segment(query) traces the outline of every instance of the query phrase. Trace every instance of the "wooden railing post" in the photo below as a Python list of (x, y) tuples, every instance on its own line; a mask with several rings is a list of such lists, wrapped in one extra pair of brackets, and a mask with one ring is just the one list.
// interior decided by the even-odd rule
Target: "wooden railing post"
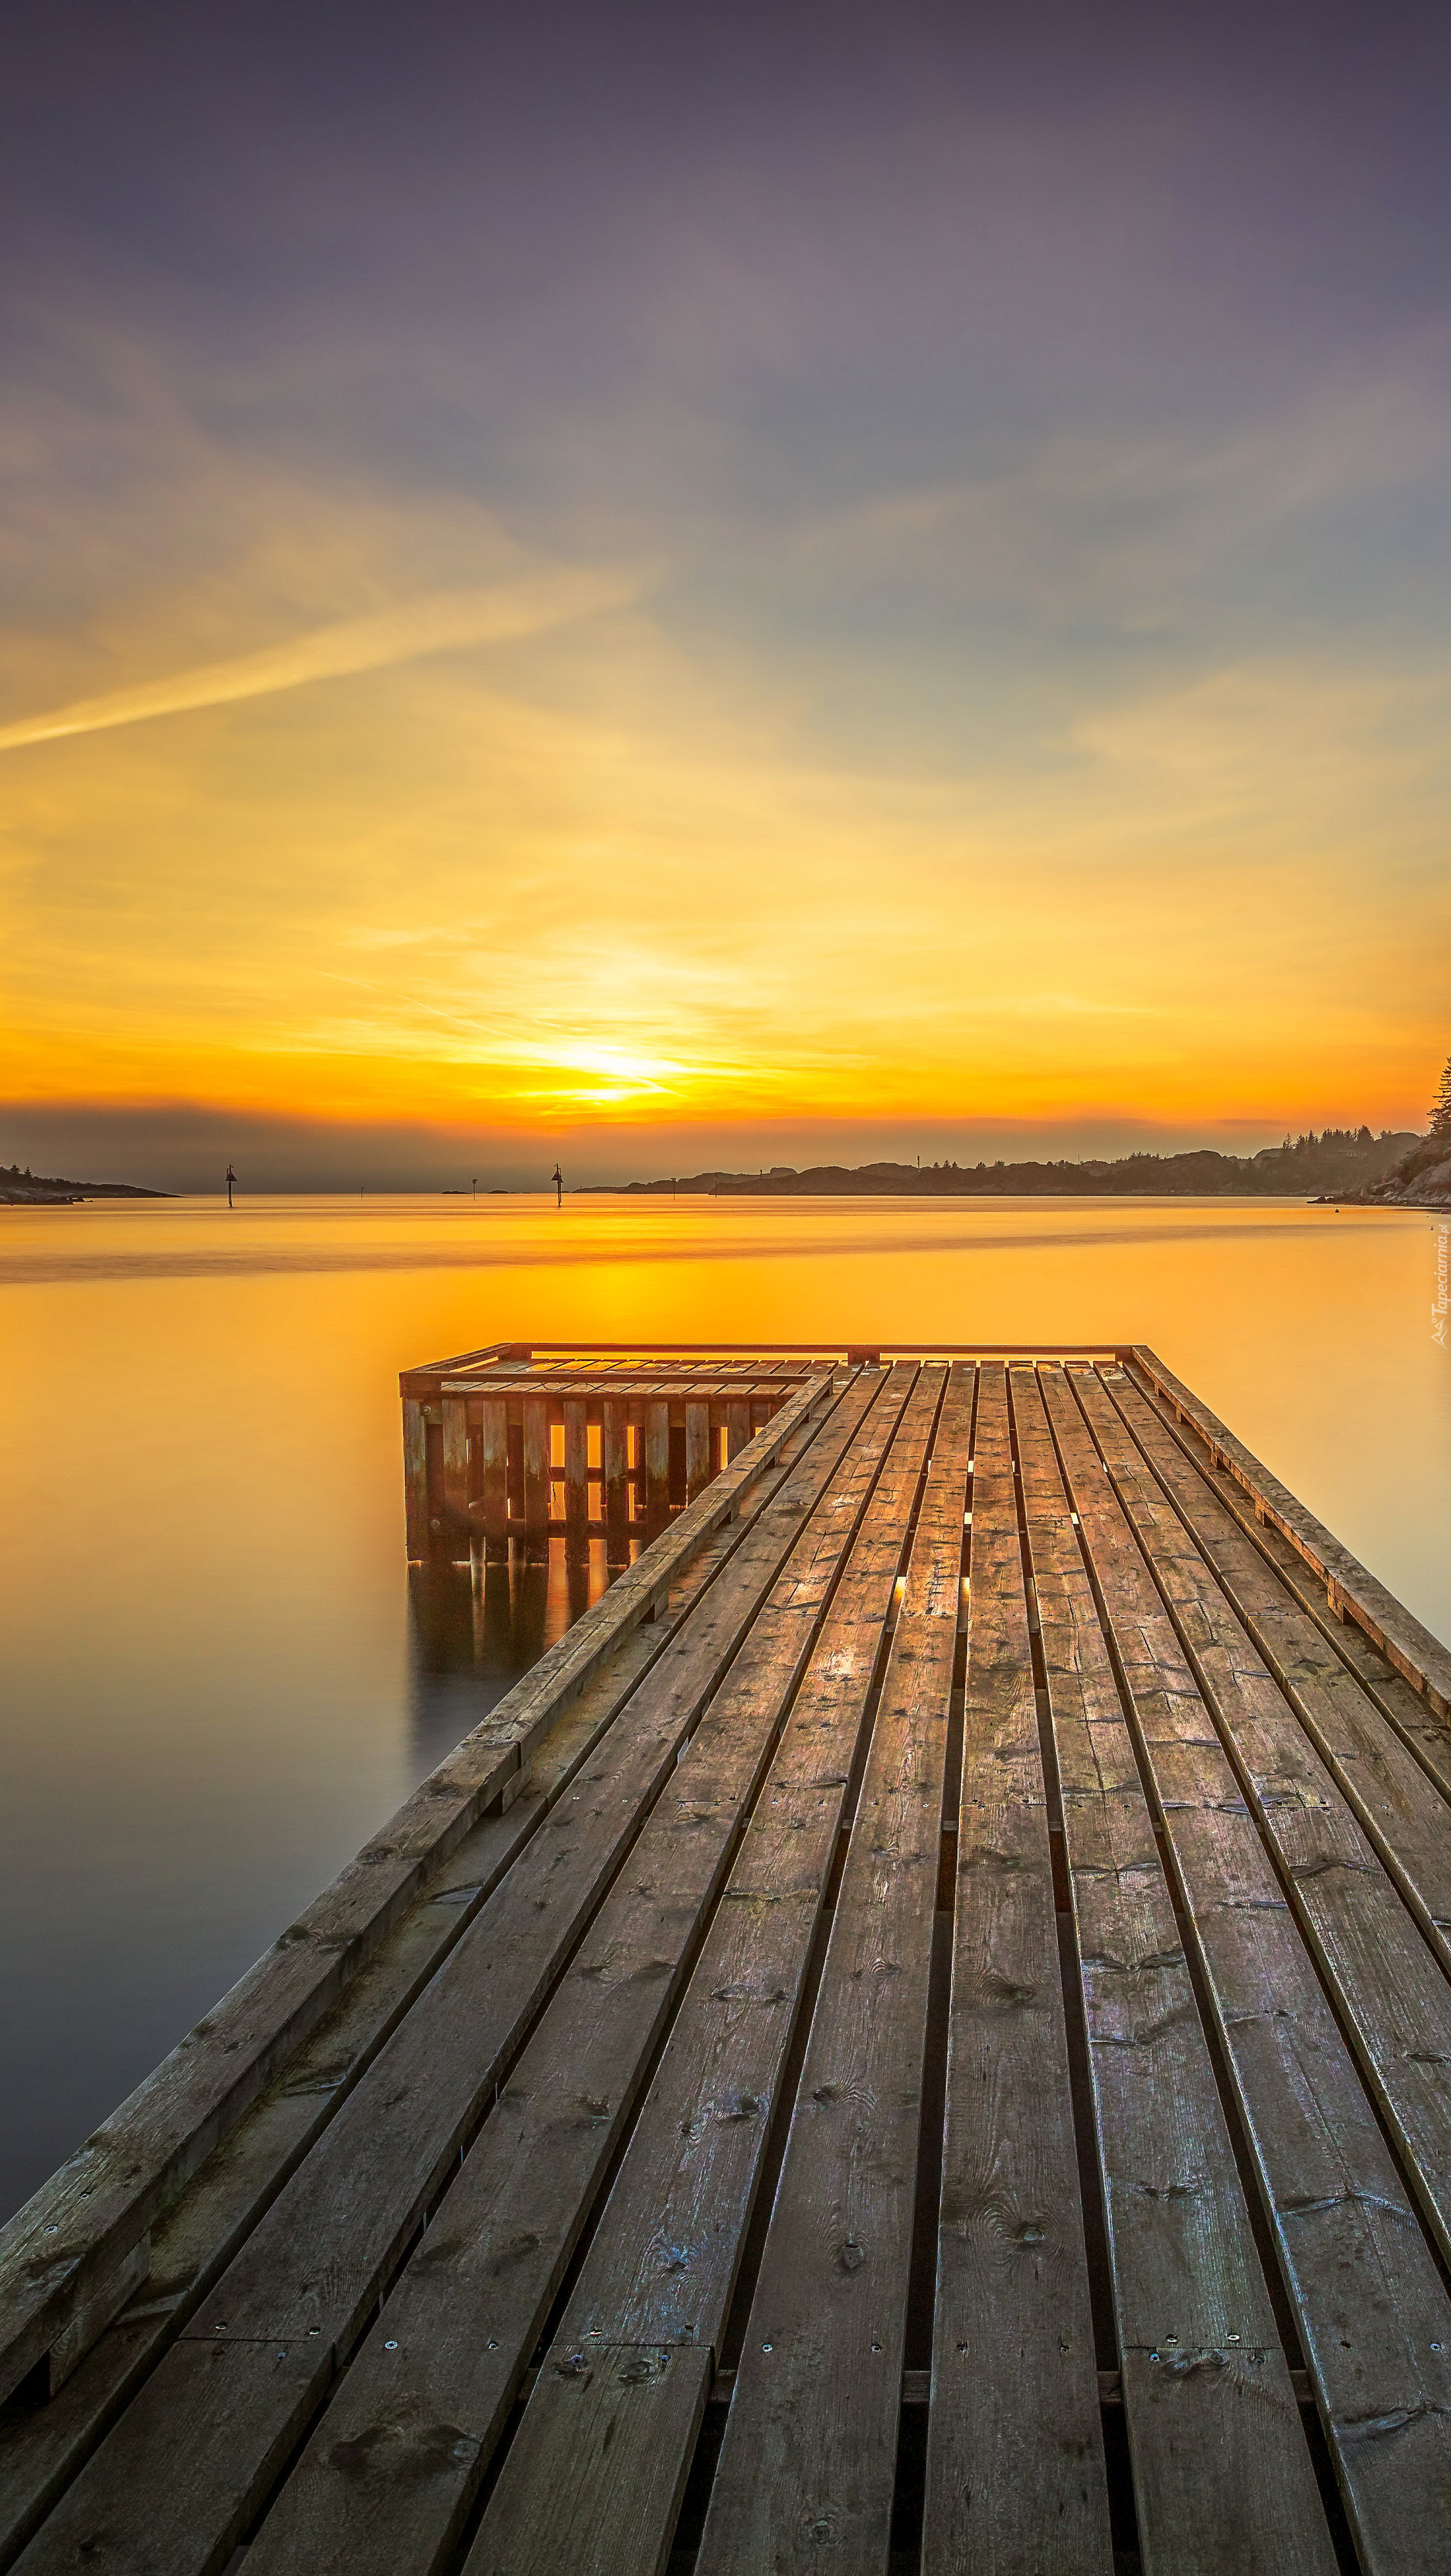
[(526, 1562), (547, 1562), (551, 1472), (551, 1444), (547, 1402), (542, 1398), (526, 1397), (523, 1406), (524, 1444), (524, 1535)]
[(583, 1398), (566, 1398), (564, 1405), (564, 1465), (566, 1544), (570, 1554), (579, 1555), (588, 1545), (588, 1407)]
[(668, 1400), (653, 1399), (645, 1405), (644, 1463), (646, 1528), (652, 1539), (669, 1520), (670, 1440), (670, 1408)]
[(602, 1403), (602, 1466), (607, 1563), (615, 1565), (627, 1563), (629, 1550), (630, 1494), (628, 1463), (629, 1408), (623, 1398), (608, 1396)]
[(469, 1472), (467, 1406), (464, 1397), (445, 1395), (442, 1400), (443, 1430), (443, 1496), (445, 1521), (443, 1553), (456, 1559), (468, 1553), (469, 1507)]
[(693, 1500), (703, 1489), (713, 1473), (710, 1452), (710, 1410), (709, 1401), (689, 1401), (686, 1406), (686, 1474), (687, 1500)]
[(405, 1485), (406, 1545), (408, 1559), (418, 1562), (425, 1560), (430, 1553), (429, 1510), (426, 1426), (423, 1403), (408, 1397), (403, 1404), (403, 1425)]
[(504, 1399), (489, 1398), (481, 1407), (481, 1500), (486, 1562), (508, 1561), (508, 1435), (507, 1404)]

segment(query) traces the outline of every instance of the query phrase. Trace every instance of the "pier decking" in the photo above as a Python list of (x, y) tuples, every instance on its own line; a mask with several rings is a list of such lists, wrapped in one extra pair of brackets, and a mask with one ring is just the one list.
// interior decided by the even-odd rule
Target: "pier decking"
[(616, 1579), (311, 1909), (0, 2236), (0, 2567), (131, 2576), (594, 2576), (993, 2571), (993, 2576), (1406, 2576), (1451, 2564), (1451, 1657), (1146, 1350), (494, 1350), (404, 1377), (411, 1554), (604, 1543)]

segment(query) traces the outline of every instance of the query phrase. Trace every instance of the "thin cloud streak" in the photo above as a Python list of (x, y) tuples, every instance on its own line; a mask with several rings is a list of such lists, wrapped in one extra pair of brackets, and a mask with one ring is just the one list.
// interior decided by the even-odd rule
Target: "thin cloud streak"
[(432, 594), (381, 612), (332, 624), (273, 647), (69, 705), (0, 727), (0, 752), (282, 691), (317, 680), (354, 674), (466, 646), (509, 641), (635, 602), (646, 588), (648, 576), (639, 569), (565, 569), (510, 584)]

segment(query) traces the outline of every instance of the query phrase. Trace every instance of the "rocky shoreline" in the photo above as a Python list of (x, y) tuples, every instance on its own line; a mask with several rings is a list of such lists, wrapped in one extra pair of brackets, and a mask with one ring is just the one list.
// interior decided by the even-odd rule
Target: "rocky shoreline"
[(0, 1206), (51, 1206), (81, 1204), (88, 1200), (106, 1198), (162, 1199), (172, 1194), (130, 1184), (81, 1182), (55, 1177), (37, 1176), (13, 1166), (0, 1168)]
[(1385, 1176), (1360, 1191), (1343, 1195), (1337, 1203), (1344, 1205), (1405, 1207), (1438, 1212), (1451, 1211), (1451, 1134), (1432, 1134), (1418, 1141)]

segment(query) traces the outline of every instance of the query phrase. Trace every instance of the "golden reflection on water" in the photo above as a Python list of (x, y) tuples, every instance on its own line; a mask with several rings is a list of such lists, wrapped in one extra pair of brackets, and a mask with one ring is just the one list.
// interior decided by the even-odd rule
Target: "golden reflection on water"
[(411, 1617), (403, 1559), (397, 1369), (497, 1338), (1147, 1340), (1438, 1633), (1451, 1638), (1451, 1356), (1432, 1336), (1438, 1221), (1425, 1215), (1226, 1202), (785, 1202), (520, 1198), (246, 1199), (0, 1211), (0, 1510), (4, 1797), (0, 1805), (0, 2081), (21, 2106), (0, 2172), (0, 2202), (11, 2205), (78, 2141), (333, 1871), (570, 1612), (563, 1566), (475, 1603), (466, 1579), (421, 1587)]

